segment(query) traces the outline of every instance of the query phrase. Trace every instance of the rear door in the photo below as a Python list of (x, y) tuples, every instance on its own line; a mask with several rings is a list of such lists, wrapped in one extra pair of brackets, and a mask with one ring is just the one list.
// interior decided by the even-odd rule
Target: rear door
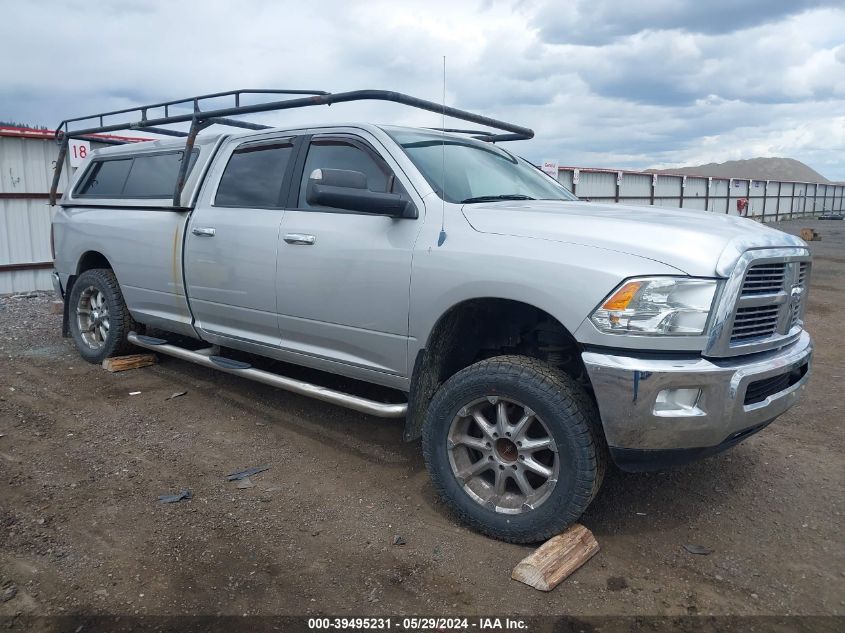
[(354, 170), (365, 173), (371, 191), (407, 193), (408, 183), (403, 184), (404, 175), (375, 149), (375, 142), (358, 135), (333, 133), (313, 136), (301, 152), (286, 211), (282, 221), (279, 249), (277, 287), (281, 347), (294, 352), (375, 371), (403, 376), (407, 374), (407, 352), (409, 293), (413, 247), (422, 223), (422, 203), (419, 219), (405, 219), (309, 205), (305, 198), (305, 189), (310, 172), (322, 168)]
[(208, 192), (203, 194), (190, 219), (185, 242), (185, 273), (187, 290), (197, 328), (205, 332), (234, 339), (275, 346), (279, 343), (276, 297), (276, 270), (280, 226), (283, 216), (282, 201), (286, 195), (297, 147), (297, 137), (288, 135), (232, 142), (221, 154), (209, 183)]

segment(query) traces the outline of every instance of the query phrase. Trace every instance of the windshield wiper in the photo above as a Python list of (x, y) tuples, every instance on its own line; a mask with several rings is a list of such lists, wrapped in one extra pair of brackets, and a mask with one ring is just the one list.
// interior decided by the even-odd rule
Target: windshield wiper
[(505, 200), (536, 200), (533, 197), (521, 194), (502, 194), (500, 195), (492, 195), (472, 197), (462, 200), (461, 203), (472, 203), (487, 202)]

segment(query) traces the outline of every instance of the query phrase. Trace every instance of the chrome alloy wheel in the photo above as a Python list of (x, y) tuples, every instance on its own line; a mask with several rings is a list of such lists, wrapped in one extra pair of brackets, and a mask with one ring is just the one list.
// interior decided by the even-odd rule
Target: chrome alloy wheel
[(91, 349), (99, 349), (105, 344), (109, 331), (109, 318), (108, 307), (104, 294), (97, 288), (89, 285), (81, 294), (76, 309), (76, 314), (78, 329), (83, 340)]
[(495, 396), (489, 396), (470, 403), (461, 409), (451, 423), (447, 438), (447, 445), (452, 472), (467, 494), (479, 504), (500, 513), (518, 514), (535, 509), (549, 498), (558, 480), (560, 464), (556, 443), (547, 426), (530, 408), (514, 400)]

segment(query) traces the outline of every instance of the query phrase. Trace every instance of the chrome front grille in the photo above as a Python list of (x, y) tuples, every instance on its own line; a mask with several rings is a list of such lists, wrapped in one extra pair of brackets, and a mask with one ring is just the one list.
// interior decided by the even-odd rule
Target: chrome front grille
[(780, 263), (762, 264), (749, 269), (744, 280), (742, 290), (741, 296), (749, 296), (776, 293), (782, 290), (784, 283), (787, 270), (787, 263)]
[(800, 326), (809, 272), (809, 262), (766, 261), (756, 264), (752, 262), (749, 266), (743, 279), (737, 308), (734, 316), (730, 339), (730, 346), (745, 345), (749, 343), (788, 336), (793, 327)]
[(780, 318), (780, 306), (774, 305), (750, 307), (738, 308), (734, 321), (731, 337), (731, 343), (745, 342), (762, 337), (768, 337), (774, 335), (777, 331), (778, 322)]
[(808, 262), (800, 262), (799, 267), (797, 286), (801, 289), (800, 295), (797, 301), (791, 301), (792, 312), (791, 315), (791, 326), (801, 325), (801, 317), (804, 311), (807, 293), (808, 285), (809, 270), (810, 266)]
[(801, 334), (811, 267), (809, 252), (803, 248), (750, 249), (739, 258), (734, 270), (726, 282), (720, 303), (715, 315), (709, 343), (705, 351), (706, 356), (728, 357), (768, 350), (790, 343)]

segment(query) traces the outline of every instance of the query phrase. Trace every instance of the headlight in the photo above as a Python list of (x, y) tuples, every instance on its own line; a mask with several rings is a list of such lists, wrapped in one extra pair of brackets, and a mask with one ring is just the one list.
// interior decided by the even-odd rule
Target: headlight
[(704, 333), (717, 287), (716, 280), (662, 277), (633, 279), (625, 282), (608, 297), (591, 316), (591, 320), (598, 329), (605, 333), (651, 335), (700, 335)]

